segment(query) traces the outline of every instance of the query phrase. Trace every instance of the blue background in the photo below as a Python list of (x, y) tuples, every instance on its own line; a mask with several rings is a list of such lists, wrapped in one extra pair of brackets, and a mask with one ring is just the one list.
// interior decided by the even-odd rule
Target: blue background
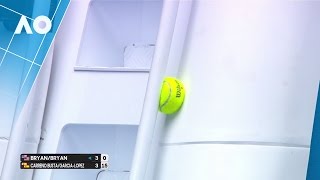
[[(60, 24), (70, 2), (69, 0), (0, 0), (0, 137), (9, 137), (10, 135), (12, 124), (18, 118), (23, 106), (40, 70), (44, 60)], [(33, 29), (33, 24), (34, 19), (41, 15), (47, 16), (52, 22), (52, 28), (48, 34), (37, 34)], [(33, 34), (28, 34), (23, 30), (21, 34), (14, 34), (14, 32), (22, 15), (27, 16)]]

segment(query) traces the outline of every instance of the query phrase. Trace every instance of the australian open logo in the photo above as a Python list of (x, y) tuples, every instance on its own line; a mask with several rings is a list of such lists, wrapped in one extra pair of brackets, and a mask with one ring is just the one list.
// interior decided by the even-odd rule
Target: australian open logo
[(36, 33), (40, 34), (44, 34), (48, 33), (51, 29), (52, 27), (52, 23), (50, 19), (46, 16), (39, 16), (34, 19), (32, 25), (33, 29), (32, 31), (32, 29), (30, 25), (26, 16), (21, 16), (20, 20), (15, 30), (14, 34), (21, 34), (23, 28), (26, 32), (28, 34), (33, 34), (33, 31), (34, 30)]

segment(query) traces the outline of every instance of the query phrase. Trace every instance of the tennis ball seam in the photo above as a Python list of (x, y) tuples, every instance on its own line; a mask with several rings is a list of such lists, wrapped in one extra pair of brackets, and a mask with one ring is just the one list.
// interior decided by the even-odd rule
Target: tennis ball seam
[(166, 81), (162, 82), (165, 83), (168, 85), (169, 89), (169, 95), (165, 102), (161, 105), (160, 106), (160, 112), (164, 106), (168, 103), (171, 97), (172, 93), (172, 89), (170, 88), (172, 88), (170, 84), (171, 83), (169, 83)]

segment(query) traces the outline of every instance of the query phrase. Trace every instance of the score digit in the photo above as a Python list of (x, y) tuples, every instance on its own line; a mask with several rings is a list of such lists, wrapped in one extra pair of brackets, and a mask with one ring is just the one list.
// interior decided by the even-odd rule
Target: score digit
[(109, 155), (105, 154), (101, 154), (101, 161), (109, 161)]
[(101, 169), (107, 169), (108, 167), (109, 166), (107, 162), (101, 162)]

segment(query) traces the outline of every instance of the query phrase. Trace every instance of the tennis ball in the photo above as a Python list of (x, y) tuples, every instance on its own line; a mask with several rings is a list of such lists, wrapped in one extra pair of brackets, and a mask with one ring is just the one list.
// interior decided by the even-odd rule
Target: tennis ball
[(185, 95), (185, 91), (183, 83), (175, 78), (171, 77), (166, 77), (163, 82), (160, 95), (159, 110), (163, 113), (167, 114), (171, 114), (177, 112), (181, 107), (184, 101)]

